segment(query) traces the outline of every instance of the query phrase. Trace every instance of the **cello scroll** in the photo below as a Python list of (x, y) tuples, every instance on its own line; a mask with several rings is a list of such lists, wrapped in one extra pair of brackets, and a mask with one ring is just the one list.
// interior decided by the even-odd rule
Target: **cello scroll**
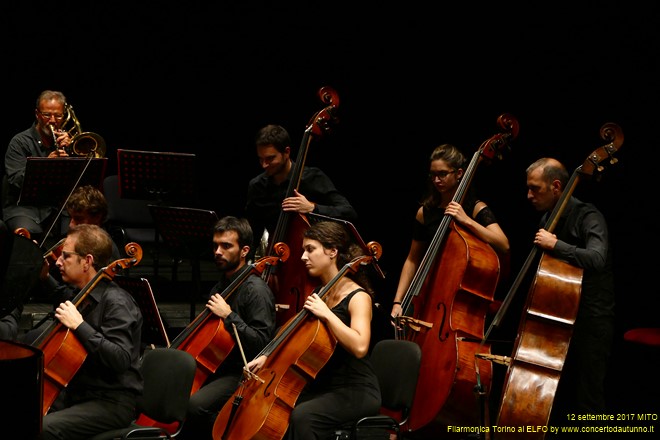
[(112, 280), (117, 273), (122, 269), (127, 269), (136, 265), (142, 260), (143, 252), (141, 246), (133, 241), (125, 245), (125, 250), (129, 258), (120, 259), (113, 262), (101, 270), (108, 279)]

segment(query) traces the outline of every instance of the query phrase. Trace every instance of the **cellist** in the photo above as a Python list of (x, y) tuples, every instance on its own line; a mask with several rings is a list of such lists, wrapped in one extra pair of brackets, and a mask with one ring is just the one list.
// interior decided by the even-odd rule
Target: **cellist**
[(305, 166), (299, 188), (293, 197), (285, 198), (293, 166), (290, 134), (281, 125), (269, 124), (258, 131), (255, 137), (256, 152), (263, 172), (251, 179), (248, 185), (245, 213), (255, 233), (253, 252), (257, 250), (264, 230), (267, 230), (269, 234), (273, 234), (281, 212), (315, 213), (355, 222), (357, 213), (346, 197), (339, 192), (329, 177), (319, 168)]
[[(303, 307), (319, 319), (337, 340), (336, 348), (327, 362), (299, 396), (291, 413), (287, 432), (284, 438), (291, 440), (329, 439), (335, 429), (342, 424), (365, 416), (377, 414), (381, 403), (380, 388), (375, 374), (367, 356), (370, 345), (372, 310), (372, 290), (367, 277), (361, 272), (340, 279), (322, 299), (315, 293), (321, 290), (322, 285), (308, 296)], [(337, 275), (340, 269), (354, 258), (364, 254), (362, 249), (352, 241), (348, 231), (339, 223), (324, 221), (314, 224), (304, 232), (302, 259), (310, 275), (319, 279), (324, 286)], [(248, 363), (249, 370), (256, 374), (266, 363), (268, 355), (262, 355)]]
[(509, 251), (509, 240), (499, 225), (492, 211), (485, 202), (469, 195), (463, 206), (452, 200), (465, 170), (466, 158), (458, 148), (449, 144), (442, 144), (434, 149), (429, 159), (428, 190), (416, 214), (413, 229), (413, 237), (408, 254), (402, 268), (397, 289), (394, 297), (391, 315), (395, 317), (402, 313), (401, 302), (409, 287), (419, 267), (423, 257), (444, 215), (449, 215), (459, 224), (470, 231), (478, 238), (491, 245), (499, 255), (506, 255)]
[[(605, 379), (613, 342), (615, 297), (612, 264), (612, 254), (609, 242), (607, 223), (601, 212), (593, 205), (571, 196), (553, 234), (542, 228), (535, 233), (534, 244), (550, 255), (583, 269), (583, 273), (579, 306), (565, 363), (554, 400), (550, 421), (551, 425), (564, 425), (572, 423), (569, 415), (606, 414)], [(526, 170), (527, 198), (537, 211), (545, 213), (539, 224), (543, 225), (559, 200), (569, 179), (569, 174), (563, 164), (552, 158), (541, 158), (530, 165)], [(607, 438), (607, 433), (590, 433), (582, 437)]]
[[(251, 358), (257, 355), (275, 335), (275, 299), (270, 287), (256, 274), (252, 274), (240, 285), (227, 301), (217, 292), (223, 292), (230, 283), (238, 276), (245, 265), (253, 239), (253, 233), (247, 219), (227, 216), (220, 219), (214, 226), (213, 233), (214, 258), (217, 267), (221, 273), (221, 278), (211, 290), (206, 307), (214, 314), (223, 320), (224, 327), (234, 338), (233, 325), (235, 325), (245, 355)], [(209, 376), (202, 387), (192, 395), (189, 402), (188, 415), (180, 438), (199, 439), (210, 439), (214, 422), (220, 409), (232, 395), (237, 387), (241, 378), (244, 365), (240, 351), (234, 347), (214, 373)]]
[[(43, 430), (42, 439), (75, 440), (87, 439), (99, 433), (128, 426), (135, 417), (135, 405), (137, 396), (142, 392), (143, 383), (139, 370), (141, 333), (143, 319), (139, 306), (130, 294), (111, 281), (102, 278), (88, 293), (80, 305), (80, 310), (70, 301), (62, 302), (55, 310), (55, 318), (73, 334), (68, 336), (77, 338), (86, 351), (87, 356), (72, 380), (59, 394), (51, 406), (50, 412), (43, 417)], [(98, 226), (83, 224), (70, 228), (56, 263), (60, 271), (63, 281), (81, 289), (94, 279), (100, 269), (109, 265), (112, 251), (112, 240), (108, 233)]]

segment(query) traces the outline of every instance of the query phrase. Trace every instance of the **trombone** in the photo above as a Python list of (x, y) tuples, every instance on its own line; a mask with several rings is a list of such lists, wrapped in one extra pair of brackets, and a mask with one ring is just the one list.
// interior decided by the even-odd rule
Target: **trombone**
[[(66, 116), (63, 123), (61, 124), (60, 129), (67, 132), (71, 138), (71, 142), (69, 146), (63, 148), (69, 156), (79, 156), (99, 158), (105, 157), (106, 149), (105, 140), (99, 134), (91, 132), (83, 132), (79, 121), (76, 116), (72, 106), (67, 103), (65, 105), (65, 112)], [(56, 140), (55, 127), (49, 124), (54, 140)]]

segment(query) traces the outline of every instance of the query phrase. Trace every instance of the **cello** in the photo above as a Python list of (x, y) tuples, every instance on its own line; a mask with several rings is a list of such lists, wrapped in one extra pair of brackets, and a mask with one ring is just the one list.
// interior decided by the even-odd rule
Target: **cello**
[[(191, 391), (191, 395), (201, 387), (210, 374), (214, 373), (235, 345), (235, 341), (225, 327), (222, 319), (213, 314), (209, 309), (205, 308), (173, 341), (170, 347), (188, 352), (195, 358), (197, 365), (196, 373)], [(278, 256), (266, 256), (253, 263), (242, 268), (238, 275), (220, 294), (226, 301), (251, 274), (262, 274), (267, 267), (286, 261), (289, 255), (289, 250), (287, 245), (283, 243), (278, 243), (272, 248)]]
[[(254, 438), (281, 439), (288, 429), (290, 414), (300, 394), (306, 385), (314, 379), (333, 354), (337, 343), (336, 339), (324, 324), (310, 312), (302, 308), (279, 332), (257, 357), (269, 352), (265, 365), (259, 371), (260, 377), (246, 370), (246, 377), (235, 392), (219, 412), (213, 427), (213, 439), (249, 440)], [(339, 271), (318, 293), (319, 298), (324, 298), (337, 282), (350, 272), (356, 273), (360, 266), (366, 265), (379, 257), (382, 250), (379, 244), (371, 241), (368, 246), (377, 255), (366, 255), (358, 257), (343, 266)]]
[[(46, 414), (59, 394), (70, 382), (82, 365), (87, 356), (87, 352), (81, 343), (69, 329), (62, 324), (59, 320), (55, 319), (41, 332), (31, 345), (41, 350), (44, 355), (43, 396), (42, 414)], [(124, 247), (129, 258), (120, 259), (101, 269), (94, 276), (76, 295), (71, 302), (78, 307), (88, 295), (98, 284), (103, 279), (111, 280), (121, 269), (125, 269), (135, 266), (142, 258), (142, 248), (136, 243), (129, 243)]]
[[(281, 212), (272, 238), (271, 243), (287, 243), (292, 253), (290, 263), (278, 267), (270, 266), (262, 273), (262, 277), (269, 285), (274, 293), (278, 312), (276, 322), (280, 326), (290, 320), (302, 307), (304, 299), (314, 286), (300, 258), (302, 254), (302, 236), (304, 231), (309, 228), (309, 222), (304, 214), (293, 212)], [(339, 103), (339, 98), (336, 92), (331, 87), (323, 87), (317, 92), (321, 100), (328, 105), (313, 116), (306, 127), (296, 161), (290, 175), (290, 179), (285, 198), (294, 196), (294, 190), (298, 189), (301, 181), (305, 163), (311, 141), (315, 137), (319, 137), (330, 130), (330, 123), (336, 120), (335, 113)], [(266, 255), (274, 255), (273, 246), (269, 245)]]
[[(402, 300), (402, 314), (396, 317), (397, 337), (413, 341), (421, 345), (423, 358), (412, 408), (404, 429), (423, 436), (436, 434), (437, 427), (461, 424), (475, 426), (479, 421), (472, 416), (478, 411), (473, 411), (475, 376), (473, 360), (483, 333), (485, 317), (493, 299), (500, 275), (499, 257), (493, 248), (457, 224), (450, 215), (445, 214)], [(501, 158), (502, 151), (517, 136), (519, 129), (517, 120), (512, 115), (504, 114), (498, 118), (498, 125), (503, 131), (484, 141), (475, 153), (455, 193), (453, 200), (461, 204), (477, 169), (482, 162)], [(481, 360), (480, 365), (486, 383), (490, 382), (491, 363)]]
[[(543, 252), (539, 260), (537, 270), (529, 289), (511, 358), (507, 360), (508, 366), (496, 425), (505, 427), (530, 426), (547, 426), (550, 417), (556, 391), (568, 350), (580, 301), (583, 270)], [(619, 161), (612, 155), (622, 146), (623, 134), (619, 126), (613, 123), (607, 123), (600, 128), (601, 138), (609, 143), (592, 152), (574, 172), (544, 226), (547, 231), (553, 232), (575, 188), (582, 178), (588, 178), (597, 173), (598, 179), (605, 168), (604, 163), (614, 164)], [(537, 255), (539, 248), (534, 246), (495, 317), (489, 330), (497, 326)], [(546, 436), (544, 430), (538, 430), (534, 433), (526, 432), (526, 439), (542, 439)], [(497, 439), (513, 438), (520, 435), (503, 430), (496, 434)]]

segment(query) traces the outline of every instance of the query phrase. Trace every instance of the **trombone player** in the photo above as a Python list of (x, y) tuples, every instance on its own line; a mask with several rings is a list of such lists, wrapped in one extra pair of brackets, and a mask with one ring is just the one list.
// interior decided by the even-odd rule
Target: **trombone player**
[(17, 204), (25, 175), (25, 169), (28, 157), (56, 158), (69, 156), (67, 150), (72, 144), (72, 138), (68, 131), (61, 129), (67, 119), (67, 110), (66, 98), (61, 91), (45, 90), (37, 97), (35, 112), (35, 122), (27, 129), (15, 135), (10, 141), (5, 156), (5, 166), (2, 192), (3, 218), (10, 230), (14, 231), (18, 228), (23, 228), (29, 231), (31, 238), (40, 241), (49, 223), (57, 213), (57, 208), (53, 206), (25, 206)]

